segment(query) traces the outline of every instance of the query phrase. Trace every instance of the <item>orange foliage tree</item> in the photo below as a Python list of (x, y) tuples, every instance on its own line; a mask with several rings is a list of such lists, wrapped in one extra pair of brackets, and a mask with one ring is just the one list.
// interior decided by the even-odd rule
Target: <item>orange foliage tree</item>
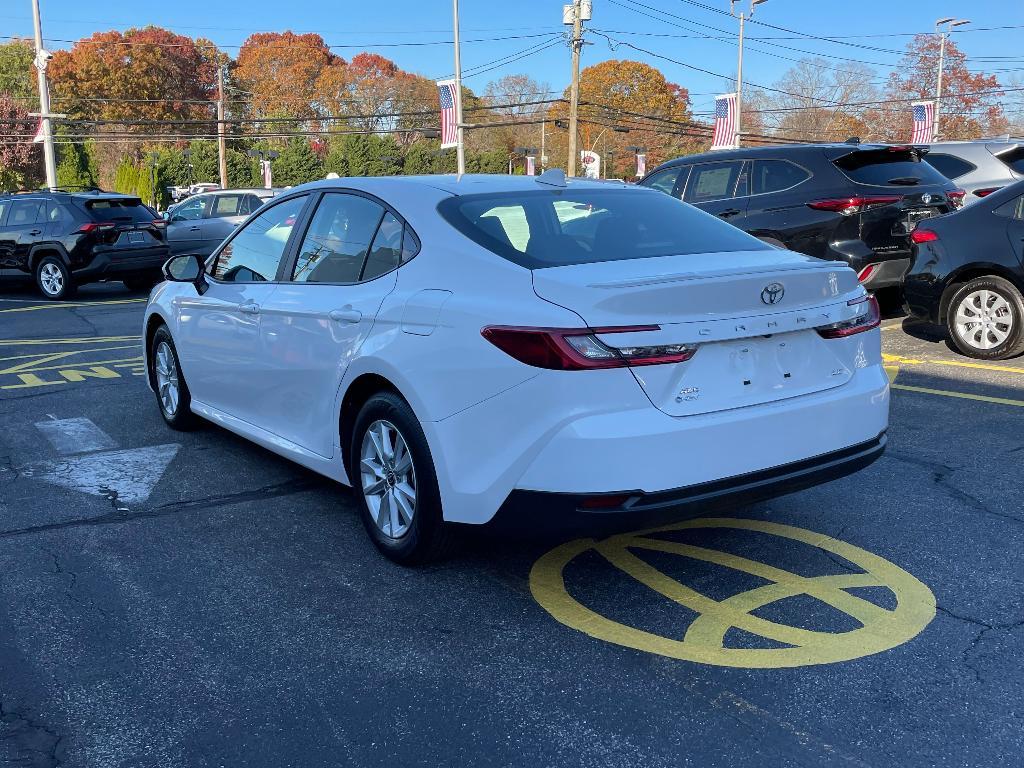
[(319, 100), (319, 84), (327, 71), (335, 81), (344, 77), (345, 60), (332, 53), (320, 35), (314, 33), (298, 34), (287, 31), (282, 33), (256, 33), (247, 38), (239, 51), (233, 75), (239, 86), (248, 93), (251, 115), (257, 117), (281, 116), (305, 120), (316, 118), (317, 114), (315, 106)]

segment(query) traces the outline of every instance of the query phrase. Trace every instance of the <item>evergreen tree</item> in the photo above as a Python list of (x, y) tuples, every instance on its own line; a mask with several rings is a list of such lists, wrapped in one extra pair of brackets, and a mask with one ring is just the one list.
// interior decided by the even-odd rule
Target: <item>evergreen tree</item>
[(56, 147), (58, 156), (57, 173), (57, 185), (62, 188), (69, 189), (81, 189), (96, 186), (96, 181), (90, 169), (90, 159), (86, 150), (82, 144), (70, 143), (58, 143)]
[(295, 137), (290, 139), (278, 157), (272, 161), (272, 171), (274, 186), (292, 186), (324, 178), (324, 167), (319, 158), (312, 149), (307, 139), (300, 137)]

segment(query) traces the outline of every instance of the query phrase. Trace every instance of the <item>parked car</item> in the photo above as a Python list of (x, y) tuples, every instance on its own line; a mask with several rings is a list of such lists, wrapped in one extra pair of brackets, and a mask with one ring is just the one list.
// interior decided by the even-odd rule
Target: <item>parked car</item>
[(638, 183), (665, 192), (718, 216), (765, 241), (803, 254), (845, 263), (855, 270), (861, 283), (869, 290), (897, 286), (910, 261), (910, 232), (919, 220), (949, 212), (960, 205), (964, 192), (921, 159), (925, 152), (915, 147), (848, 144), (792, 145), (725, 150), (684, 157), (662, 164)]
[(160, 268), (170, 255), (165, 236), (166, 223), (137, 197), (96, 191), (79, 193), (42, 191), (12, 195), (0, 195), (0, 277), (18, 279), (33, 278), (43, 296), (50, 299), (64, 299), (74, 294), (77, 285), (104, 280), (119, 280), (132, 290), (148, 289), (161, 278)]
[(1004, 359), (1024, 353), (1024, 180), (999, 190), (956, 213), (922, 223), (911, 233), (914, 243), (912, 263), (904, 281), (904, 296), (909, 314), (930, 323), (946, 325), (951, 343), (963, 354), (980, 359)]
[(219, 190), (195, 195), (168, 209), (164, 216), (168, 224), (167, 235), (172, 254), (191, 253), (208, 255), (248, 216), (279, 192), (279, 190), (255, 188), (251, 189)]
[(924, 156), (927, 162), (966, 191), (965, 204), (969, 204), (985, 197), (1001, 188), (1024, 178), (1024, 139), (982, 140), (941, 142), (928, 145), (930, 151)]
[(202, 416), (330, 478), (354, 485), (365, 527), (378, 547), (395, 561), (416, 562), (446, 550), (450, 523), (483, 523), (541, 513), (549, 522), (577, 516), (641, 521), (650, 514), (785, 493), (852, 472), (876, 459), (884, 449), (888, 419), (888, 381), (881, 364), (878, 305), (845, 266), (774, 248), (688, 205), (643, 187), (576, 180), (552, 170), (540, 176), (386, 177), (319, 181), (294, 188), (266, 205), (205, 260), (187, 254), (171, 259), (148, 304), (143, 327), (149, 383), (168, 425), (185, 429)]

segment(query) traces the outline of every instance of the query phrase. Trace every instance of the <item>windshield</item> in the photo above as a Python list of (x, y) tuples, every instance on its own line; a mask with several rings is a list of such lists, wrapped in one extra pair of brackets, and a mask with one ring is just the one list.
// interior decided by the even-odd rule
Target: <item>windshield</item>
[(718, 252), (774, 249), (739, 229), (674, 198), (656, 191), (637, 188), (541, 190), (452, 197), (439, 204), (439, 211), (446, 221), (472, 240), (496, 254), (527, 268), (534, 269), (587, 263)]
[(940, 184), (947, 184), (948, 180), (930, 164), (922, 160), (917, 151), (894, 148), (887, 148), (880, 150), (866, 150), (856, 151), (836, 160), (835, 163), (846, 176), (855, 182), (878, 186), (910, 186)]

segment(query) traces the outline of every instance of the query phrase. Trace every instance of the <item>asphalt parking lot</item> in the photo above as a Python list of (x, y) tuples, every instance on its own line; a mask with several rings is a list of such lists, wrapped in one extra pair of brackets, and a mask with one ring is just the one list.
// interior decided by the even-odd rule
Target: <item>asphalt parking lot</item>
[(883, 459), (857, 475), (780, 499), (649, 532), (598, 541), (474, 539), (452, 560), (420, 570), (401, 569), (376, 554), (361, 527), (349, 492), (211, 425), (186, 435), (167, 430), (143, 381), (138, 337), (145, 299), (114, 284), (84, 287), (73, 303), (44, 304), (26, 290), (0, 292), (0, 764), (20, 766), (303, 766), (491, 765), (554, 766), (1017, 766), (1024, 747), (1024, 502), (1024, 359), (983, 365), (953, 354), (931, 331), (890, 315), (882, 335), (893, 388), (890, 445)]

